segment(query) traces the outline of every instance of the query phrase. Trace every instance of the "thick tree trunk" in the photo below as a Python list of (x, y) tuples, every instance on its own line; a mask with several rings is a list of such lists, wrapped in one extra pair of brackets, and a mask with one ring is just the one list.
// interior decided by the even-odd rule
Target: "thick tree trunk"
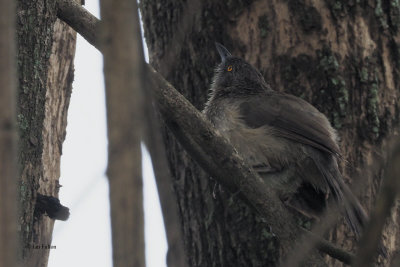
[[(400, 47), (398, 29), (400, 25), (400, 7), (397, 1), (314, 1), (310, 0), (266, 1), (239, 0), (235, 1), (179, 1), (141, 0), (141, 9), (144, 21), (146, 41), (149, 47), (151, 64), (199, 109), (203, 108), (214, 67), (219, 61), (214, 45), (215, 40), (223, 43), (233, 54), (244, 58), (259, 68), (272, 87), (304, 98), (325, 113), (339, 133), (342, 152), (348, 164), (343, 163), (341, 168), (347, 182), (357, 185), (358, 194), (366, 209), (370, 210), (380, 185), (385, 157), (382, 153), (387, 141), (396, 131), (398, 116)], [(165, 132), (165, 139), (172, 174), (175, 178), (174, 185), (180, 212), (189, 266), (261, 266), (274, 265), (279, 257), (275, 239), (267, 224), (234, 197), (222, 192), (213, 200), (211, 194), (213, 183), (186, 154), (171, 134)], [(396, 205), (386, 227), (384, 242), (390, 252), (399, 248), (399, 209)], [(331, 233), (331, 240), (349, 250), (355, 248), (354, 237), (342, 221)], [(328, 258), (330, 265), (341, 265)]]
[(18, 62), (19, 89), (18, 98), (18, 113), (17, 117), (20, 134), (19, 152), (20, 184), (19, 183), (21, 213), (19, 217), (23, 250), (21, 256), (25, 266), (46, 266), (50, 249), (34, 249), (34, 246), (50, 245), (54, 221), (46, 216), (34, 218), (35, 201), (37, 192), (46, 195), (57, 196), (60, 185), (58, 181), (60, 174), (60, 159), (67, 121), (67, 111), (72, 87), (73, 75), (73, 60), (75, 52), (76, 33), (63, 22), (56, 20), (56, 1), (24, 1), (20, 0), (17, 8)]

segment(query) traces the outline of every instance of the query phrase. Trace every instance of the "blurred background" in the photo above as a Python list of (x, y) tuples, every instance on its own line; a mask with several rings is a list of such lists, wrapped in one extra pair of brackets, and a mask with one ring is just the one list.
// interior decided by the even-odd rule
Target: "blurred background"
[[(50, 250), (49, 267), (78, 266), (92, 266), (105, 267), (112, 266), (111, 232), (108, 183), (106, 175), (107, 159), (107, 140), (105, 98), (102, 55), (78, 34), (75, 62), (75, 76), (68, 114), (68, 122), (66, 139), (63, 145), (63, 154), (61, 158), (61, 175), (60, 182), (62, 186), (59, 196), (62, 204), (70, 208), (71, 214), (68, 222), (56, 221), (54, 229), (52, 245), (57, 248)], [(159, 201), (149, 154), (143, 145), (142, 149), (143, 159), (144, 200), (145, 222), (146, 262), (147, 267), (161, 267), (166, 266), (165, 260), (167, 245)], [(99, 2), (94, 0), (88, 0), (84, 7), (99, 18)], [(145, 55), (147, 60), (147, 47)]]

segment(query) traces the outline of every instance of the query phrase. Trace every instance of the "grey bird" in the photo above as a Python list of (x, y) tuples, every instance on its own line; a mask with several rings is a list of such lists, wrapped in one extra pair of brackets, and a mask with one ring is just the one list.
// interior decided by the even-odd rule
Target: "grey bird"
[(271, 172), (281, 172), (288, 169), (294, 170), (295, 174), (279, 180), (266, 180), (277, 192), (280, 198), (290, 207), (311, 218), (318, 217), (326, 206), (327, 200), (331, 195), (342, 210), (349, 225), (358, 238), (367, 219), (367, 215), (357, 199), (344, 182), (337, 163), (341, 157), (336, 132), (332, 127), (326, 116), (306, 101), (295, 96), (272, 90), (258, 70), (244, 60), (234, 56), (221, 44), (216, 43), (217, 49), (221, 57), (221, 63), (216, 67), (209, 99), (203, 112), (219, 132), (227, 138), (249, 165), (253, 167), (265, 180)]

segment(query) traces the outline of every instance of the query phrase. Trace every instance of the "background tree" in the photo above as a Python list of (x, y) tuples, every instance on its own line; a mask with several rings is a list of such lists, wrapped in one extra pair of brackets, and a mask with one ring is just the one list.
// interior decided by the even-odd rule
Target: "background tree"
[(17, 46), (18, 79), (19, 83), (18, 92), (17, 124), (20, 135), (18, 158), (20, 178), (19, 182), (19, 195), (21, 211), (19, 219), (22, 250), (20, 256), (24, 266), (46, 266), (49, 253), (49, 249), (30, 249), (31, 245), (50, 245), (54, 221), (46, 216), (34, 217), (34, 211), (37, 192), (46, 195), (57, 196), (60, 187), (58, 181), (60, 174), (60, 157), (65, 136), (66, 120), (73, 79), (73, 60), (75, 52), (76, 33), (68, 26), (56, 18), (57, 12), (56, 1), (41, 0), (35, 1), (18, 0), (17, 5)]
[(100, 5), (103, 20), (101, 30), (101, 47), (104, 58), (104, 74), (105, 78), (108, 133), (109, 144), (108, 149), (108, 162), (107, 175), (109, 179), (112, 238), (113, 266), (130, 266), (145, 267), (143, 192), (141, 149), (141, 142), (146, 125), (144, 87), (145, 89), (145, 64), (141, 39), (137, 2), (129, 0), (101, 0)]
[(15, 19), (16, 15), (15, 4), (13, 0), (0, 1), (0, 36), (3, 36), (0, 40), (0, 77), (0, 177), (0, 266), (15, 266), (17, 261), (17, 228), (16, 224), (17, 220), (17, 199), (16, 194), (17, 162), (16, 158), (17, 146), (16, 117), (16, 67), (15, 52), (16, 48), (15, 31)]
[[(234, 55), (241, 56), (260, 69), (267, 81), (277, 90), (284, 91), (306, 99), (324, 113), (339, 132), (342, 152), (346, 161), (342, 163), (341, 168), (347, 182), (358, 184), (358, 195), (367, 210), (371, 208), (380, 185), (383, 167), (375, 163), (385, 160), (382, 152), (389, 137), (395, 134), (398, 121), (399, 45), (400, 7), (398, 1), (291, 1), (254, 1), (248, 0), (226, 1), (178, 1), (142, 0), (140, 4), (144, 22), (146, 41), (149, 47), (150, 63), (187, 98), (201, 111), (205, 102), (214, 67), (219, 61), (214, 45), (215, 40), (223, 43)], [(213, 182), (190, 158), (171, 134), (165, 131), (165, 141), (183, 228), (185, 247), (189, 266), (257, 266), (274, 265), (278, 258), (274, 236), (263, 221), (233, 196), (226, 193), (218, 193), (216, 199), (212, 199)], [(384, 242), (390, 252), (399, 246), (398, 205), (388, 221), (384, 236)], [(331, 233), (332, 240), (348, 249), (355, 249), (352, 234), (341, 222)], [(341, 265), (330, 259), (326, 259), (333, 265)], [(368, 167), (370, 171), (361, 171)]]

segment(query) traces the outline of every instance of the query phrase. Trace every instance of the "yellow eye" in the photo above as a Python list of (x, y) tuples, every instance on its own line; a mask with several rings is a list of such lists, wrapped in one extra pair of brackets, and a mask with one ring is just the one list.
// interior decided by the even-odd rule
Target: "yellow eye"
[(230, 71), (228, 72), (232, 71), (232, 66), (230, 64), (227, 68), (227, 71)]

